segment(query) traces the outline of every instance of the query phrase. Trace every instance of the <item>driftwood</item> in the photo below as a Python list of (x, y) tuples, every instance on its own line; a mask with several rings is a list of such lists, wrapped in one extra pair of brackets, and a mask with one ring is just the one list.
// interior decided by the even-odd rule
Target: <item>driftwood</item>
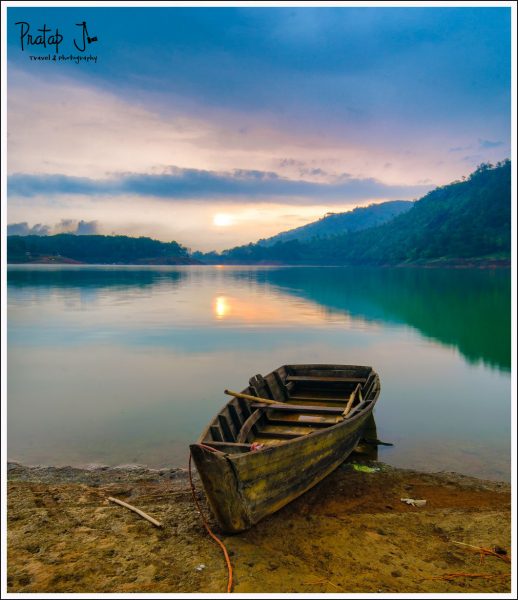
[(161, 523), (139, 509), (127, 503), (113, 497), (108, 497), (108, 500), (115, 503), (120, 505), (136, 513), (157, 527), (162, 527)]

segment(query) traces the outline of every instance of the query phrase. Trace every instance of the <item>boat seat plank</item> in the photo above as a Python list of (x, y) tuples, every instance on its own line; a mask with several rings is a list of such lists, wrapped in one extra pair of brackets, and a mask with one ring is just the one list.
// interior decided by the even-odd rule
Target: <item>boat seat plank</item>
[(349, 399), (345, 395), (339, 398), (333, 397), (320, 397), (304, 395), (290, 395), (287, 401), (289, 402), (293, 400), (294, 401), (317, 402), (324, 402), (341, 403), (345, 404)]
[(316, 414), (292, 413), (277, 413), (271, 412), (267, 414), (268, 422), (275, 420), (280, 420), (288, 424), (306, 424), (304, 423), (313, 424), (323, 424), (332, 425), (336, 424), (336, 419), (334, 415)]
[(299, 376), (289, 375), (285, 378), (287, 382), (291, 382), (324, 383), (330, 382), (335, 383), (364, 383), (367, 378), (342, 377), (335, 377), (313, 376)]
[(332, 421), (319, 420), (308, 421), (300, 420), (293, 420), (277, 418), (271, 418), (268, 420), (268, 424), (282, 426), (310, 427), (323, 428), (336, 424), (336, 419), (335, 421), (334, 417)]
[(269, 409), (279, 411), (287, 412), (308, 413), (306, 414), (318, 413), (340, 415), (343, 413), (343, 409), (323, 406), (299, 405), (277, 404), (268, 404), (268, 405), (256, 403), (252, 404), (252, 408), (257, 409)]

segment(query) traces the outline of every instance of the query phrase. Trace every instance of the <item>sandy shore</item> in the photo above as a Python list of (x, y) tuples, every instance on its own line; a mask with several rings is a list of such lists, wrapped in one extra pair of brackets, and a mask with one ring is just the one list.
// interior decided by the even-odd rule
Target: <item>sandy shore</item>
[[(453, 541), (489, 548), (498, 546), (510, 553), (510, 486), (505, 483), (485, 481), (452, 473), (427, 474), (370, 462), (378, 471), (368, 473), (356, 471), (350, 462), (343, 465), (318, 486), (246, 533), (223, 537), (234, 567), (234, 592), (303, 592), (307, 593), (390, 592), (510, 592), (510, 563), (492, 555), (481, 559), (480, 553)], [(10, 463), (8, 489), (8, 592), (225, 592), (227, 573), (221, 550), (207, 536), (193, 502), (185, 469), (152, 470), (141, 467), (94, 467), (90, 469), (30, 467)], [(127, 510), (106, 500), (111, 495), (137, 506), (163, 523), (161, 530)], [(426, 506), (418, 508), (402, 503), (400, 497), (426, 499)], [(195, 479), (200, 499), (208, 514), (199, 480)], [(463, 573), (449, 581), (435, 577)]]

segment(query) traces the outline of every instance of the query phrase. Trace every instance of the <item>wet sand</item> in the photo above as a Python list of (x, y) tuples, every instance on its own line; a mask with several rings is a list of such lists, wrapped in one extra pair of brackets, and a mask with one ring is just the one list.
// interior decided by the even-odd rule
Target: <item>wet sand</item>
[[(432, 474), (393, 468), (381, 463), (364, 462), (380, 471), (369, 473), (355, 471), (351, 463), (345, 463), (318, 486), (249, 531), (236, 535), (220, 535), (229, 550), (234, 570), (234, 593), (281, 593), (424, 592), (481, 593), (510, 592), (510, 563), (494, 556), (481, 557), (479, 552), (453, 541), (489, 548), (500, 547), (510, 553), (510, 486), (506, 483), (481, 480), (452, 473)], [(191, 497), (187, 471), (182, 469), (152, 470), (141, 467), (95, 467), (88, 469), (41, 467), (25, 467), (12, 462), (8, 470), (8, 592), (178, 592), (226, 592), (227, 571), (220, 548), (208, 537)], [(139, 507), (164, 524), (159, 529), (135, 514), (106, 500), (111, 495)], [(427, 500), (425, 507), (416, 508), (400, 501), (404, 497)], [(195, 477), (198, 496), (209, 516), (199, 480)], [(463, 573), (449, 581), (433, 578)], [(210, 517), (215, 533), (218, 527)]]

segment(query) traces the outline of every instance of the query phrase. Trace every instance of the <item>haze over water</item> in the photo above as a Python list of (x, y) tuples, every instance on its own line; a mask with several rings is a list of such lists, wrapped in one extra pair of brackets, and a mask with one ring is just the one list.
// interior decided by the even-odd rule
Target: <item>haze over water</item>
[(223, 388), (244, 389), (250, 376), (290, 363), (347, 363), (372, 365), (380, 374), (382, 390), (375, 414), (379, 439), (395, 445), (381, 448), (379, 459), (394, 465), (429, 470), (455, 471), (496, 479), (510, 479), (510, 275), (508, 270), (368, 269), (284, 267), (121, 267), (17, 266), (8, 270), (8, 458), (28, 464), (76, 465), (140, 463), (151, 467), (186, 466), (189, 443), (195, 440), (226, 399)]

